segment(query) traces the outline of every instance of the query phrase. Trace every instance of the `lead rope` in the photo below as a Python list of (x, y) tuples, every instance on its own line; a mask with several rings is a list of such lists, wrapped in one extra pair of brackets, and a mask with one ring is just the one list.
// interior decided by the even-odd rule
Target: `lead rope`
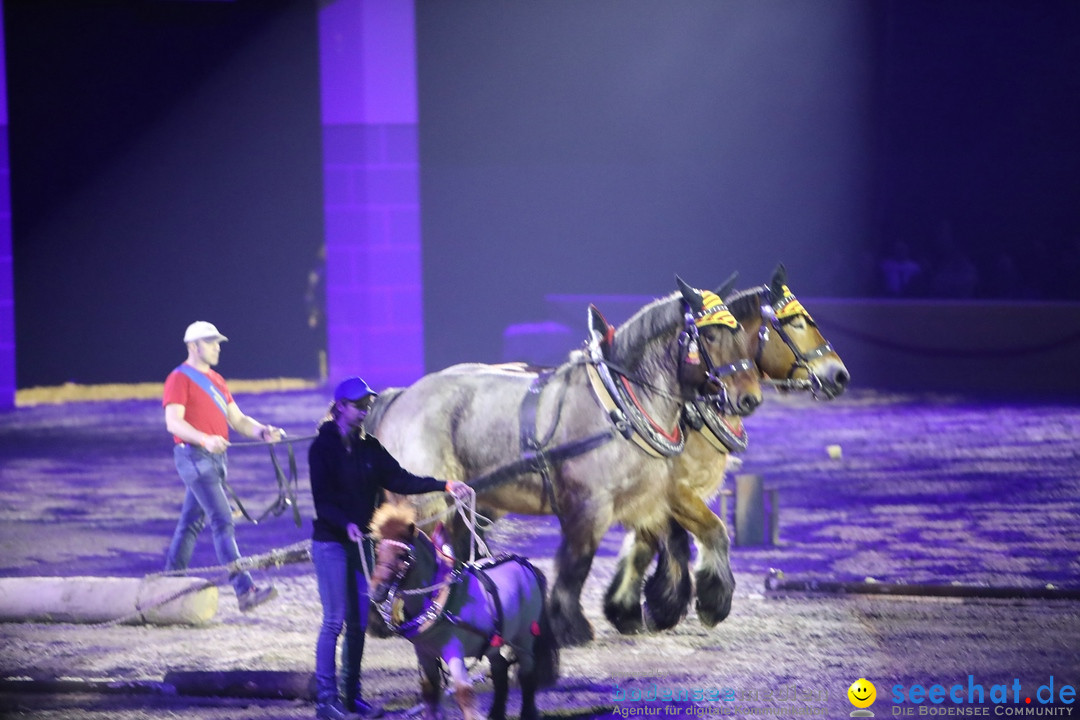
[[(480, 535), (477, 529), (477, 518), (479, 517), (490, 522), (490, 519), (478, 514), (476, 510), (476, 499), (475, 490), (463, 483), (459, 484), (466, 489), (465, 498), (454, 497), (454, 504), (442, 511), (435, 513), (417, 521), (419, 525), (424, 524), (453, 512), (458, 512), (470, 535), (470, 551), (469, 564), (475, 563), (477, 547), (486, 556), (490, 556), (490, 549)], [(369, 565), (363, 542), (368, 539), (374, 540), (374, 536), (369, 533), (364, 533), (358, 542), (363, 572), (370, 588), (372, 579), (372, 571)], [(439, 589), (452, 580), (448, 580), (429, 588), (422, 588), (409, 591), (410, 595)], [(441, 552), (441, 548), (436, 549)]]

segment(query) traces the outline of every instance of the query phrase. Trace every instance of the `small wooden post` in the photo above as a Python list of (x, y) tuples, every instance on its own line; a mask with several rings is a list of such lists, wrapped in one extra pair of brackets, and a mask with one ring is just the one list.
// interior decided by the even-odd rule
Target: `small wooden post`
[(741, 546), (765, 545), (765, 523), (763, 483), (761, 476), (750, 474), (738, 474), (736, 478), (735, 519), (735, 544)]
[(768, 498), (768, 505), (767, 516), (769, 532), (769, 544), (774, 546), (779, 544), (779, 520), (780, 516), (779, 499), (779, 491), (775, 488), (766, 488), (765, 492)]

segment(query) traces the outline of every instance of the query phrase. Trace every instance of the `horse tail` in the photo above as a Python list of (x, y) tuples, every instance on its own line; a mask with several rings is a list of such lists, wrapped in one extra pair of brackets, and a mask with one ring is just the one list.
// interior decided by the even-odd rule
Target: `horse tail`
[(551, 625), (547, 609), (547, 579), (543, 572), (528, 562), (528, 564), (536, 578), (540, 593), (541, 603), (540, 615), (538, 620), (539, 632), (534, 641), (533, 649), (535, 665), (535, 679), (538, 687), (548, 687), (554, 685), (560, 676), (560, 663), (558, 642)]

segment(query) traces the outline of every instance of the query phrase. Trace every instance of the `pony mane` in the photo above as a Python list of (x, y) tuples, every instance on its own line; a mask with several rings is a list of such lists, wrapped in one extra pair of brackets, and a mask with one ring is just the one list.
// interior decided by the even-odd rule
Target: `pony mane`
[(761, 286), (737, 291), (728, 297), (724, 298), (724, 302), (735, 317), (742, 324), (760, 314), (760, 296)]
[(380, 506), (373, 515), (371, 523), (371, 531), (378, 539), (387, 538), (399, 540), (411, 537), (414, 531), (416, 517), (414, 508), (409, 503), (397, 504), (387, 502)]
[(656, 299), (637, 311), (626, 322), (616, 329), (613, 351), (614, 359), (621, 363), (629, 365), (629, 360), (638, 359), (627, 357), (633, 352), (637, 352), (639, 356), (645, 345), (650, 341), (665, 332), (680, 326), (683, 314), (681, 294), (676, 291), (662, 298)]

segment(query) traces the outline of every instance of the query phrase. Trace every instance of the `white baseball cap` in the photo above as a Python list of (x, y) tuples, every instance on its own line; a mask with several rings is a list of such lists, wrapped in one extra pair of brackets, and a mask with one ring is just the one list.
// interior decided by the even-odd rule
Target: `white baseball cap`
[(186, 330), (184, 336), (184, 343), (191, 342), (203, 339), (216, 339), (220, 341), (226, 341), (229, 339), (221, 334), (213, 323), (205, 321), (196, 321), (189, 325)]

